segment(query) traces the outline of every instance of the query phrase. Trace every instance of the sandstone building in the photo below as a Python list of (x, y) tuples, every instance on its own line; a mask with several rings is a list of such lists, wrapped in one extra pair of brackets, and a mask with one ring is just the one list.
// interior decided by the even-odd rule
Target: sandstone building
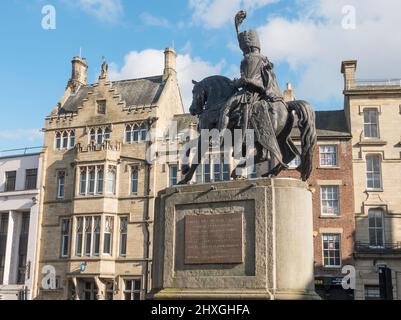
[(379, 274), (386, 267), (390, 269), (391, 275), (392, 292), (393, 299), (401, 299), (401, 148), (401, 80), (356, 80), (356, 73), (357, 61), (343, 61), (342, 66), (342, 72), (344, 76), (344, 92), (347, 121), (352, 133), (352, 158), (354, 186), (356, 237), (355, 256), (356, 274), (356, 284), (355, 299), (380, 299)]
[(107, 69), (103, 64), (102, 73), (97, 83), (87, 84), (87, 61), (75, 56), (72, 61), (72, 75), (63, 97), (45, 120), (44, 136), (45, 156), (43, 211), (41, 219), (40, 250), (38, 262), (39, 271), (46, 266), (54, 266), (56, 273), (56, 290), (50, 290), (42, 285), (43, 275), (39, 276), (36, 297), (40, 299), (83, 299), (87, 300), (104, 299), (145, 299), (151, 279), (154, 198), (156, 193), (168, 185), (169, 167), (147, 161), (146, 152), (150, 145), (149, 133), (157, 130), (164, 132), (173, 116), (184, 112), (175, 69), (176, 53), (171, 49), (165, 49), (165, 72), (159, 76), (110, 82), (107, 78)]

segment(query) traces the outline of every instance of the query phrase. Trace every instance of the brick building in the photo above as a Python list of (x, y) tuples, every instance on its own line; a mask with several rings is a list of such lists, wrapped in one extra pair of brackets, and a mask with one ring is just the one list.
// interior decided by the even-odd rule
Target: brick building
[[(341, 283), (342, 275), (341, 270), (344, 265), (353, 265), (353, 254), (355, 225), (353, 211), (353, 185), (351, 160), (352, 154), (351, 136), (346, 123), (345, 113), (341, 110), (337, 111), (316, 111), (316, 123), (318, 139), (318, 145), (314, 152), (313, 169), (312, 174), (308, 181), (310, 187), (312, 191), (314, 222), (315, 281), (316, 289), (323, 299), (353, 299), (353, 292), (343, 290)], [(298, 165), (298, 158), (291, 163), (291, 169), (282, 173), (281, 176), (299, 178), (299, 173), (295, 170)], [(300, 144), (297, 129), (294, 129), (293, 136), (296, 146)]]

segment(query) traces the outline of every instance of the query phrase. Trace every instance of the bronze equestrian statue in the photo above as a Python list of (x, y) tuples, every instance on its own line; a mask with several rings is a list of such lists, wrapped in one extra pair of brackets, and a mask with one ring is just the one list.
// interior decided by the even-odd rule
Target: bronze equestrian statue
[[(315, 124), (315, 113), (312, 107), (305, 101), (293, 101), (286, 103), (280, 91), (274, 71), (274, 66), (267, 58), (261, 54), (259, 36), (255, 30), (240, 32), (239, 28), (246, 16), (245, 11), (240, 11), (235, 18), (235, 23), (239, 45), (244, 55), (244, 59), (241, 63), (241, 77), (232, 81), (226, 77), (218, 76), (209, 77), (199, 82), (194, 81), (193, 98), (190, 113), (199, 117), (198, 130), (207, 129), (229, 130), (233, 133), (234, 129), (242, 129), (244, 134), (242, 140), (243, 147), (245, 148), (245, 133), (247, 129), (253, 129), (256, 153), (253, 163), (260, 163), (268, 160), (268, 153), (270, 153), (270, 158), (275, 160), (276, 166), (261, 176), (266, 177), (277, 176), (283, 170), (287, 169), (289, 164), (296, 156), (300, 156), (301, 163), (297, 169), (301, 174), (302, 180), (306, 181), (311, 174), (313, 153), (317, 140)], [(201, 140), (200, 135), (196, 155), (197, 159), (190, 165), (183, 165), (182, 170), (184, 177), (180, 184), (186, 184), (191, 180), (204, 155), (200, 152)], [(302, 149), (300, 155), (290, 136), (295, 119), (294, 111), (297, 117), (297, 123), (300, 130)], [(238, 177), (236, 169), (247, 164), (243, 163), (236, 167), (231, 175), (234, 179)], [(185, 155), (189, 156), (190, 150)]]

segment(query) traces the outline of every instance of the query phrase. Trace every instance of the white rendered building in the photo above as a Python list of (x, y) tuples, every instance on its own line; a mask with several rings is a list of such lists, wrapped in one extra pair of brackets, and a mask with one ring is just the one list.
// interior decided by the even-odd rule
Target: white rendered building
[(6, 156), (0, 156), (0, 300), (32, 299), (34, 290), (33, 286), (35, 283), (35, 263), (37, 247), (37, 236), (39, 216), (40, 193), (39, 190), (42, 165), (42, 153), (33, 153), (29, 154)]

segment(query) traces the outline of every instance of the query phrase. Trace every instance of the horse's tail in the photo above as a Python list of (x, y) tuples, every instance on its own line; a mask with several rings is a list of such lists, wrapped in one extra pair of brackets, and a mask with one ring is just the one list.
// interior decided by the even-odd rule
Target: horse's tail
[(305, 101), (293, 101), (288, 103), (289, 111), (295, 111), (298, 118), (298, 127), (300, 131), (301, 137), (302, 150), (301, 155), (301, 164), (297, 169), (301, 174), (302, 180), (305, 181), (310, 177), (312, 170), (312, 166), (313, 154), (315, 147), (317, 143), (317, 137), (315, 119), (315, 113), (312, 107)]

